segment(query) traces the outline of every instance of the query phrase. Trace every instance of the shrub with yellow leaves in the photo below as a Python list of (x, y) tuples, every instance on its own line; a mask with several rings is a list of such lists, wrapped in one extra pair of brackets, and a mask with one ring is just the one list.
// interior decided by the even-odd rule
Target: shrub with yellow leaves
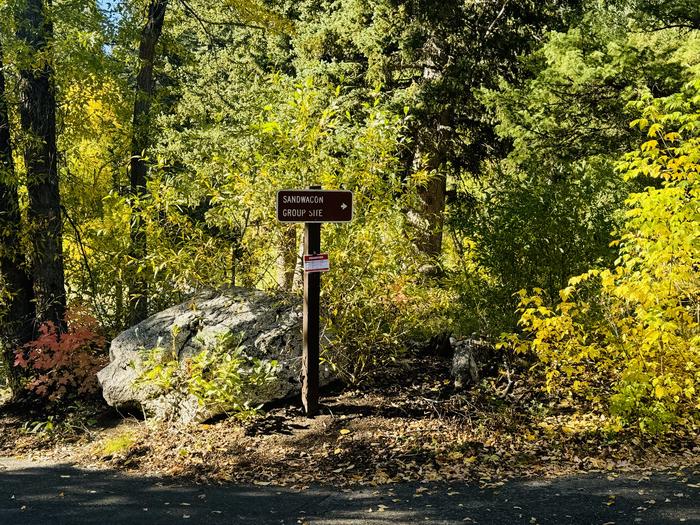
[(533, 352), (544, 370), (547, 390), (550, 394), (571, 396), (610, 412), (611, 429), (636, 426), (643, 432), (656, 433), (678, 426), (693, 428), (700, 422), (700, 223), (700, 82), (700, 78), (675, 95), (664, 99), (640, 102), (642, 117), (630, 124), (646, 132), (648, 139), (637, 151), (627, 154), (617, 167), (623, 177), (649, 181), (649, 187), (629, 197), (624, 226), (618, 232), (620, 255), (613, 268), (591, 271), (571, 279), (567, 288), (560, 290), (560, 302), (553, 307), (540, 289), (530, 296), (524, 291), (520, 292), (521, 335), (507, 334), (502, 344), (512, 346), (517, 352)]

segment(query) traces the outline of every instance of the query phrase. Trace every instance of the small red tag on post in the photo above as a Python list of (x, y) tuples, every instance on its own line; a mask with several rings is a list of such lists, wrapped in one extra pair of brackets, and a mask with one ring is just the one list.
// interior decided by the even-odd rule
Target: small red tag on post
[(310, 255), (304, 255), (304, 271), (308, 273), (322, 272), (329, 271), (329, 257), (328, 253), (320, 253), (322, 254)]

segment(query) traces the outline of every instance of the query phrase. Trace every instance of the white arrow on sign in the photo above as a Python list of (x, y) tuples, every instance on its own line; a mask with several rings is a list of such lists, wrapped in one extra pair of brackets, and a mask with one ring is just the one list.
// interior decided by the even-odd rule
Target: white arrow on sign
[(341, 209), (344, 210), (348, 207), (347, 206), (344, 202), (341, 206)]

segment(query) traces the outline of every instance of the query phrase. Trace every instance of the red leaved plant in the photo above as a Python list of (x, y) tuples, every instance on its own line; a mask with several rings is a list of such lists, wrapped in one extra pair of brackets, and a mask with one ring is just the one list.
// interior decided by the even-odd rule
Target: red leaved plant
[(50, 320), (39, 327), (39, 337), (16, 350), (14, 365), (29, 371), (29, 378), (25, 388), (37, 395), (54, 401), (70, 396), (84, 396), (96, 393), (99, 387), (96, 374), (106, 363), (107, 359), (101, 352), (106, 340), (99, 333), (99, 325), (95, 318), (80, 310), (73, 310), (66, 313), (65, 322), (66, 330), (62, 331)]

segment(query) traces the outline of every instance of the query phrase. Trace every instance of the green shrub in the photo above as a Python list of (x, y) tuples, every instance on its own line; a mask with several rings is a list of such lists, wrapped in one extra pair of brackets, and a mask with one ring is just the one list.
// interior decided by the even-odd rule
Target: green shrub
[[(358, 383), (381, 369), (386, 365), (404, 356), (411, 341), (425, 341), (435, 334), (450, 330), (452, 325), (448, 317), (452, 296), (450, 292), (421, 282), (416, 274), (397, 275), (386, 272), (379, 272), (371, 279), (361, 279), (344, 288), (337, 287), (327, 300), (328, 316), (326, 326), (331, 335), (322, 356), (340, 378), (351, 383)], [(344, 274), (340, 273), (334, 279), (340, 280)]]
[(175, 353), (170, 349), (158, 347), (144, 352), (144, 367), (136, 382), (146, 385), (155, 386), (160, 394), (165, 394), (174, 391), (194, 396), (200, 405), (216, 413), (234, 414), (239, 417), (246, 417), (256, 414), (261, 407), (255, 404), (257, 399), (265, 398), (270, 387), (275, 380), (278, 367), (276, 360), (268, 361), (248, 357), (240, 345), (240, 338), (229, 333), (218, 336), (214, 342), (195, 355), (179, 362)]

